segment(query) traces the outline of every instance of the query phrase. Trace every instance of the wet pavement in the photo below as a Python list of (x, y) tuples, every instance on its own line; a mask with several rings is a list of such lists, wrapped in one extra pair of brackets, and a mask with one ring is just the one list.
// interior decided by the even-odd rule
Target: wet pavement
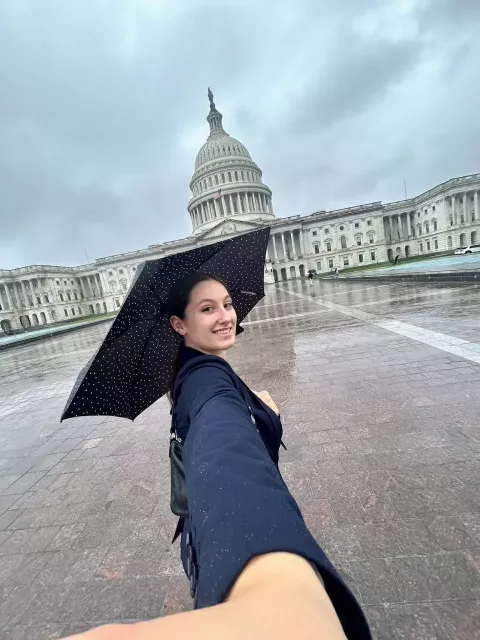
[[(384, 284), (324, 280), (313, 283), (295, 281), (269, 286), (267, 298), (250, 315), (230, 361), (253, 389), (268, 389), (280, 405), (288, 450), (282, 453), (282, 471), (303, 512), (309, 527), (361, 600), (378, 640), (450, 639), (471, 640), (480, 636), (480, 286), (474, 285)], [(109, 329), (103, 324), (0, 353), (0, 638), (7, 640), (36, 640), (61, 637), (105, 622), (146, 619), (188, 608), (190, 603), (177, 545), (169, 544), (176, 523), (169, 511), (168, 443), (169, 409), (165, 400), (159, 401), (133, 422), (112, 418), (79, 418), (59, 424), (58, 419), (77, 373)]]

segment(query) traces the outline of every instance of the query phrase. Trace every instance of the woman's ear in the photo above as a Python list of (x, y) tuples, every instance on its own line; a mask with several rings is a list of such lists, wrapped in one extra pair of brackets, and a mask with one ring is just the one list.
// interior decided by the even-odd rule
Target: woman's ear
[(171, 316), (170, 320), (170, 324), (174, 331), (180, 335), (184, 335), (185, 334), (184, 325), (183, 321), (178, 317), (176, 316)]

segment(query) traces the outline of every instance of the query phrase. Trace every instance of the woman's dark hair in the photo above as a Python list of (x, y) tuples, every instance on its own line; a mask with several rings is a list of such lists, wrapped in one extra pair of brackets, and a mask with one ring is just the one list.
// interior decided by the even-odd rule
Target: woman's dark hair
[[(216, 276), (198, 272), (195, 272), (181, 280), (171, 289), (167, 303), (167, 314), (169, 321), (172, 316), (176, 316), (184, 320), (186, 308), (190, 301), (191, 292), (198, 283), (209, 281), (215, 281), (221, 284), (228, 290), (226, 283), (221, 278)], [(176, 378), (180, 369), (182, 357), (182, 352), (185, 346), (183, 339), (181, 340), (174, 362), (172, 376), (169, 387), (168, 398), (173, 405), (173, 394)]]

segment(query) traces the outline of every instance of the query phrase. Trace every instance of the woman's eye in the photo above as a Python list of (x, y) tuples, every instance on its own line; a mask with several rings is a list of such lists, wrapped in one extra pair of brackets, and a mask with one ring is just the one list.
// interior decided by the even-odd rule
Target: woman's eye
[(202, 312), (208, 312), (214, 309), (212, 308), (214, 307), (209, 306), (204, 308), (203, 307)]
[(228, 302), (224, 304), (225, 308), (231, 308), (233, 306), (232, 302)]

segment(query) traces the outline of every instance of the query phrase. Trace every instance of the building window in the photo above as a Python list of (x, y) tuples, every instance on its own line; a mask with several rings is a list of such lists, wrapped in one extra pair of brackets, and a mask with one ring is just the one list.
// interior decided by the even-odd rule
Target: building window
[(225, 175), (223, 172), (221, 175), (221, 179), (222, 183), (225, 183)]
[(75, 309), (73, 308), (71, 308), (71, 312), (74, 317), (75, 315)]
[(435, 212), (436, 210), (436, 208), (434, 204), (432, 207), (432, 212)]
[(315, 229), (313, 232), (312, 230), (312, 235), (315, 236), (317, 235), (317, 231)]
[(427, 235), (429, 232), (429, 224), (427, 221), (425, 224), (425, 231)]
[(364, 256), (362, 255), (364, 254), (359, 254), (358, 257), (359, 263), (363, 263)]
[(423, 244), (421, 241), (419, 244), (419, 248), (420, 252), (423, 252)]
[(329, 233), (329, 229), (327, 227), (324, 231), (325, 234), (328, 234)]
[(461, 225), (462, 223), (463, 225), (465, 221), (464, 219), (464, 215), (462, 214), (460, 218)]
[(375, 251), (372, 251), (370, 255), (371, 255), (371, 261), (375, 261), (376, 257), (376, 255)]
[(434, 243), (435, 250), (438, 250), (438, 240), (436, 239), (435, 238)]
[(433, 225), (433, 231), (436, 232), (437, 230), (437, 220), (434, 220), (432, 221)]
[(355, 228), (359, 228), (359, 222), (355, 222)]
[(244, 172), (242, 169), (241, 174), (241, 180), (244, 181)]
[(68, 317), (68, 311), (69, 310), (65, 309), (64, 310), (65, 317)]
[(367, 221), (367, 226), (371, 226), (372, 225), (372, 221), (370, 220)]
[(327, 252), (330, 252), (331, 250), (331, 243), (329, 242), (326, 243), (326, 248)]
[(419, 219), (420, 215), (420, 212), (417, 212), (417, 216)]
[(112, 292), (115, 292), (117, 288), (117, 283), (115, 281), (111, 281), (113, 282), (110, 282), (110, 285)]
[(117, 308), (121, 307), (120, 306), (120, 301), (119, 299), (115, 299), (115, 303)]
[(71, 300), (71, 296), (70, 292), (67, 292), (67, 297), (69, 301)]
[(64, 297), (62, 293), (59, 294), (60, 299), (63, 303), (64, 300)]
[(319, 245), (317, 244), (314, 245), (314, 250), (315, 254), (318, 254), (319, 252)]
[(113, 272), (112, 271), (108, 271), (108, 275), (111, 276), (113, 276)]
[(45, 302), (48, 303), (49, 303), (49, 298), (47, 294), (45, 294)]
[(334, 261), (332, 260), (334, 259), (329, 259), (328, 264), (329, 262), (329, 268), (333, 268)]
[(453, 226), (453, 217), (450, 213), (449, 220), (450, 227), (451, 226)]
[(322, 265), (321, 261), (319, 261), (316, 263), (316, 267), (317, 271), (321, 271), (322, 269)]
[(234, 172), (235, 180), (236, 181), (238, 181), (238, 171), (236, 171)]
[(341, 248), (343, 249), (347, 248), (346, 236), (341, 236)]
[(59, 280), (56, 280), (56, 285), (58, 285), (59, 287), (60, 284)]
[(37, 302), (39, 304), (41, 304), (41, 300), (40, 296), (36, 296)]
[(65, 279), (64, 281), (64, 285), (66, 286), (67, 285), (67, 281)]
[(369, 237), (369, 243), (372, 244), (374, 243), (374, 237), (375, 236), (371, 235)]
[(121, 283), (121, 284), (123, 291), (126, 291), (127, 289), (127, 284), (125, 280), (124, 279)]
[(75, 300), (78, 300), (78, 296), (77, 292), (74, 292), (74, 296)]
[(342, 226), (344, 225), (340, 226), (339, 230), (340, 228), (340, 231), (342, 231), (344, 230), (344, 226)]
[(349, 265), (349, 261), (348, 256), (344, 256), (343, 259), (343, 264), (344, 266), (348, 266)]
[(215, 175), (215, 184), (218, 185), (219, 183), (218, 175)]
[(430, 243), (428, 240), (426, 244), (427, 251), (430, 251)]
[(361, 234), (357, 234), (355, 237), (356, 243), (357, 246), (361, 246), (362, 242), (362, 236)]

